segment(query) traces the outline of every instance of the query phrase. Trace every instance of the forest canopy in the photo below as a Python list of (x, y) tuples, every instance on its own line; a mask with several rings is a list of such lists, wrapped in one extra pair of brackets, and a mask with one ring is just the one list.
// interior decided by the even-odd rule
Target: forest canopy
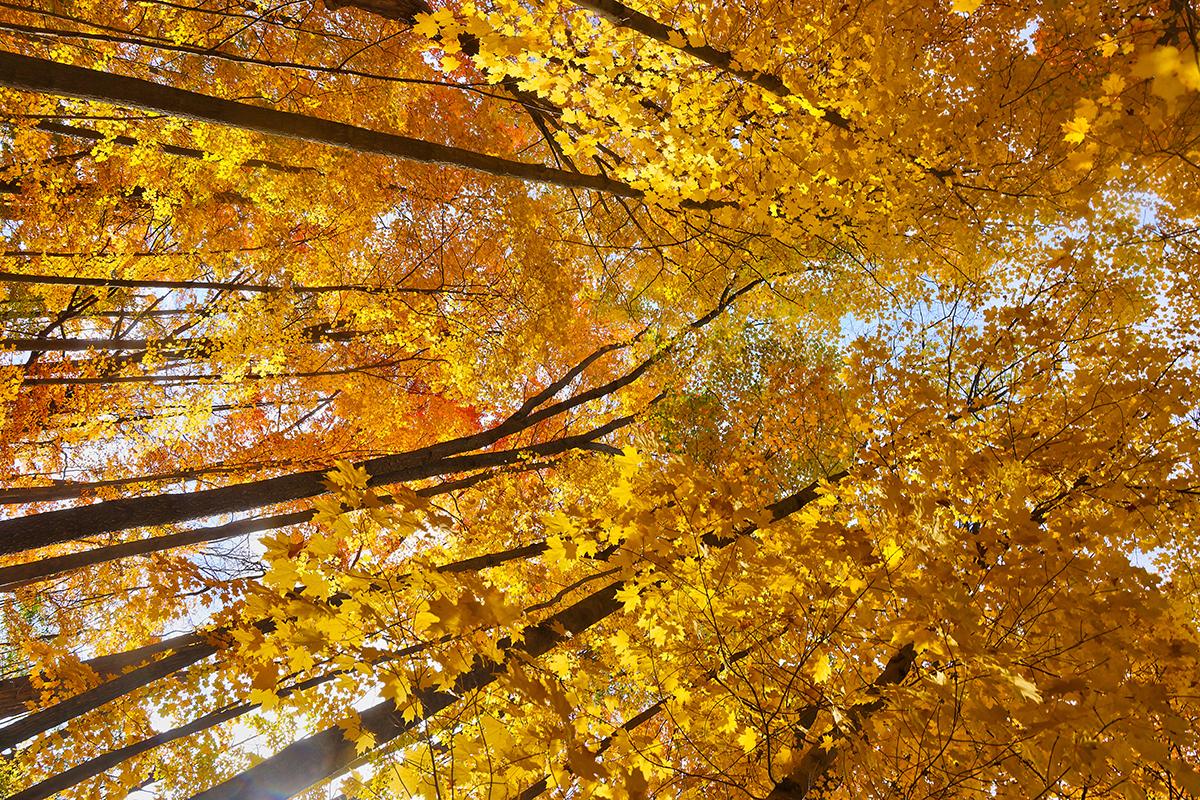
[(0, 4), (0, 787), (11, 799), (612, 798), (1153, 800), (1200, 796), (1200, 14), (1189, 0), (827, 2), (800, 0), (17, 0)]

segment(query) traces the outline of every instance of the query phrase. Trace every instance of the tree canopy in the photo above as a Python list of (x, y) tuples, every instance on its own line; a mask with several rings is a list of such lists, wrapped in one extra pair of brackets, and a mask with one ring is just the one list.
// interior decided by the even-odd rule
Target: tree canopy
[(1133, 800), (1200, 797), (1200, 14), (1188, 0), (826, 2), (629, 0), (18, 0), (0, 3), (0, 784), (12, 799), (551, 798), (979, 798)]

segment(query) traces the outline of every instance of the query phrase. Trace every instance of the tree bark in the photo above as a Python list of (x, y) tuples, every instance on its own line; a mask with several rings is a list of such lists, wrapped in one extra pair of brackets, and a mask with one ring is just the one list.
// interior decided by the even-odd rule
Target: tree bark
[[(110, 532), (176, 523), (217, 514), (234, 513), (324, 494), (325, 469), (314, 470), (200, 491), (120, 499), (0, 521), (0, 553), (15, 553)], [(374, 458), (355, 465), (368, 470), (371, 485), (397, 483), (509, 465), (529, 456), (550, 456), (585, 446), (634, 420), (624, 416), (583, 434), (515, 449), (470, 453), (526, 428), (526, 418), (484, 432), (447, 441), (401, 454)], [(252, 530), (255, 521), (248, 521), (246, 530), (229, 529), (221, 538)]]
[[(43, 120), (36, 125), (39, 130), (89, 141), (100, 141), (106, 139), (105, 135), (97, 131), (74, 125), (68, 125), (50, 120)], [(246, 168), (261, 168), (290, 174), (305, 173), (320, 173), (315, 168), (294, 166), (261, 159), (249, 159), (240, 165)], [(209, 155), (202, 150), (163, 143), (157, 146), (164, 153), (193, 159), (204, 160)], [(133, 147), (139, 144), (138, 140), (132, 137), (122, 135), (114, 137), (112, 141), (122, 146)]]
[[(592, 11), (617, 26), (629, 29), (679, 50), (780, 97), (786, 97), (794, 94), (778, 76), (757, 70), (748, 70), (738, 67), (732, 54), (707, 45), (694, 46), (686, 42), (686, 33), (666, 25), (616, 0), (571, 0), (576, 6)], [(838, 128), (851, 130), (850, 122), (836, 110), (820, 107), (826, 121)], [(671, 39), (671, 33), (683, 39), (684, 44), (674, 44)]]
[(834, 740), (831, 746), (825, 747), (819, 742), (812, 745), (792, 772), (776, 784), (768, 796), (768, 800), (805, 800), (811, 791), (820, 787), (827, 779), (827, 773), (839, 754), (840, 743), (860, 729), (863, 722), (867, 717), (884, 707), (885, 700), (880, 696), (880, 689), (886, 686), (899, 684), (909, 673), (916, 658), (915, 649), (911, 643), (903, 646), (893, 655), (868, 689), (868, 694), (875, 696), (875, 700), (853, 706), (847, 711), (845, 723), (834, 729)]
[[(129, 651), (87, 659), (83, 663), (103, 677), (118, 675), (127, 669), (165, 651), (179, 648), (195, 642), (195, 634), (185, 634), (140, 647)], [(30, 675), (21, 675), (0, 681), (0, 718), (26, 712), (26, 703), (35, 699), (37, 694), (33, 687)]]
[[(258, 703), (242, 703), (209, 713), (176, 728), (94, 758), (27, 789), (8, 800), (45, 798), (95, 776), (128, 759), (161, 745), (228, 721), (258, 708)], [(543, 541), (438, 566), (437, 571), (444, 573), (457, 573), (474, 571), (517, 560), (530, 558), (543, 552), (548, 548)], [(322, 684), (337, 677), (340, 671), (312, 677), (278, 692), (280, 697)], [(176, 642), (201, 641), (198, 634), (189, 634), (170, 641)], [(259, 622), (260, 629), (266, 626)]]
[[(274, 293), (290, 291), (300, 294), (312, 294), (338, 292), (359, 292), (371, 294), (425, 294), (436, 295), (454, 293), (453, 289), (443, 288), (418, 288), (398, 286), (371, 287), (359, 284), (347, 284), (308, 286), (300, 285), (286, 287), (272, 284), (245, 284), (217, 281), (101, 278), (72, 275), (49, 275), (20, 273), (4, 271), (0, 273), (0, 281), (25, 284), (84, 286), (115, 288), (177, 289), (188, 290), (213, 290), (250, 293)], [(187, 313), (185, 310), (173, 313)], [(162, 255), (169, 256), (174, 254), (167, 253)]]
[[(357, 757), (356, 745), (345, 738), (341, 727), (332, 727), (294, 743), (230, 780), (193, 796), (190, 800), (274, 800), (280, 797), (291, 797), (339, 773)], [(504, 665), (478, 658), (473, 667), (459, 676), (450, 692), (429, 688), (416, 693), (420, 711), (414, 719), (405, 721), (391, 701), (384, 701), (360, 713), (362, 729), (374, 735), (376, 744), (381, 745), (420, 725), (467, 694), (490, 685), (504, 669)], [(615, 597), (624, 582), (616, 581), (580, 600), (527, 630), (522, 644), (502, 647), (505, 653), (520, 653), (533, 658), (541, 657), (567, 638), (580, 634), (624, 607)], [(789, 515), (817, 498), (818, 483), (813, 483), (796, 493), (768, 507), (771, 519), (777, 520)], [(728, 545), (734, 539), (726, 539), (717, 546)], [(742, 536), (754, 528), (748, 528), (738, 532)]]
[(589, 175), (521, 162), (397, 134), (383, 132), (334, 121), (227, 100), (127, 76), (117, 75), (9, 52), (0, 52), (0, 85), (26, 91), (91, 100), (152, 111), (287, 138), (315, 142), (364, 153), (369, 153), (419, 162), (459, 167), (496, 176), (575, 189), (586, 189), (639, 199), (644, 193), (621, 182), (603, 176)]
[[(310, 521), (316, 513), (310, 509), (264, 517), (237, 521), (221, 525), (132, 541), (0, 568), (0, 591), (10, 591), (68, 572), (124, 558), (144, 555), (281, 528)], [(416, 490), (416, 494), (423, 497), (431, 497), (469, 487), (496, 474), (486, 471)], [(392, 501), (391, 497), (383, 497), (382, 502), (389, 505)], [(532, 469), (545, 465), (528, 465)]]
[(97, 686), (63, 700), (47, 708), (32, 713), (0, 729), (0, 750), (6, 749), (95, 709), (108, 702), (145, 686), (152, 682), (193, 664), (216, 652), (216, 646), (195, 635), (195, 640), (166, 656), (112, 678)]
[[(675, 335), (669, 342), (618, 378), (543, 406), (601, 356), (629, 344), (609, 344), (597, 349), (528, 401), (510, 417), (488, 430), (403, 453), (371, 459), (355, 465), (369, 472), (371, 485), (394, 483), (506, 465), (526, 455), (547, 456), (594, 445), (605, 434), (632, 422), (632, 416), (613, 420), (588, 433), (507, 451), (467, 453), (484, 449), (520, 431), (628, 386), (674, 349), (686, 334), (709, 324), (740, 297), (764, 281), (759, 277), (737, 290), (727, 290), (715, 306)], [(0, 521), (0, 554), (13, 553), (95, 535), (134, 528), (175, 523), (222, 513), (234, 513), (322, 494), (325, 470), (319, 469), (189, 493), (167, 494), (116, 500)]]

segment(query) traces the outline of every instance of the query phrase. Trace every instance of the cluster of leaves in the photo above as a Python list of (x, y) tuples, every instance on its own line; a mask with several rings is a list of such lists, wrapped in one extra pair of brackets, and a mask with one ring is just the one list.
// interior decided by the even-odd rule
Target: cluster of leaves
[(375, 0), (58, 2), (21, 0), (0, 10), (0, 461), (10, 477), (0, 489), (0, 790), (16, 798), (123, 796), (139, 789), (164, 798), (388, 797), (1165, 798), (1200, 795), (1200, 518), (1198, 370), (1200, 14), (1180, 0), (864, 3)]

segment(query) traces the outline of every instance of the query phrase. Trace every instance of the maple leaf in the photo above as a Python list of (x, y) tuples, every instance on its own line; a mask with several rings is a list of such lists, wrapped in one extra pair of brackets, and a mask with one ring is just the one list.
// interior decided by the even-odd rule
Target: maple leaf
[(1032, 682), (1020, 675), (1015, 673), (1006, 673), (1006, 677), (1017, 689), (1021, 696), (1036, 703), (1041, 703), (1043, 699), (1036, 685)]
[(1064, 140), (1069, 143), (1076, 144), (1083, 142), (1087, 136), (1090, 126), (1090, 122), (1085, 116), (1076, 116), (1071, 120), (1062, 124), (1062, 130), (1064, 134)]
[[(832, 796), (869, 797), (922, 765), (925, 794), (1038, 796), (1048, 790), (1014, 755), (1052, 743), (1061, 793), (1110, 786), (1133, 798), (1196, 789), (1194, 667), (1200, 647), (1194, 574), (1198, 284), (1193, 145), (1200, 74), (1177, 15), (1120, 1), (1096, 14), (1069, 3), (924, 3), (866, 15), (832, 4), (553, 2), (544, 4), (346, 0), (292, 10), (128, 2), (72, 4), (69, 37), (34, 7), (6, 6), (0, 76), (11, 116), (2, 150), (6, 245), (0, 282), (0, 456), (8, 466), (0, 523), (5, 639), (15, 657), (0, 684), (0, 788), (29, 797), (130, 791), (152, 765), (163, 795), (227, 795), (257, 784), (291, 797), (355, 768), (347, 796), (725, 796), (733, 786), (771, 797), (803, 786)], [(910, 724), (935, 707), (955, 726)]]

